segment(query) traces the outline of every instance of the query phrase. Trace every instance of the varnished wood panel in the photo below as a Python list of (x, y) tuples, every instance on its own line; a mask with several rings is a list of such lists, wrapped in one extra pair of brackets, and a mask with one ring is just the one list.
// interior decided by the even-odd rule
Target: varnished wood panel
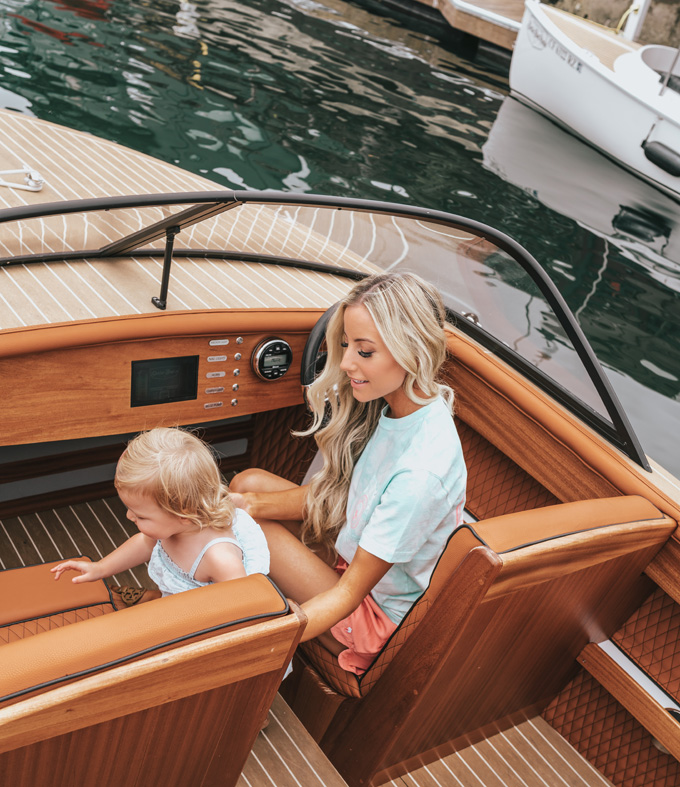
[[(657, 547), (636, 548), (632, 543), (628, 554), (561, 576), (510, 593), (485, 600), (466, 617), (453, 623), (447, 618), (460, 602), (453, 597), (447, 600), (446, 592), (458, 589), (453, 581), (435, 601), (423, 623), (437, 627), (435, 642), (420, 639), (423, 626), (407, 641), (369, 693), (359, 701), (347, 700), (340, 708), (320, 744), (350, 785), (359, 785), (369, 775), (390, 768), (393, 772), (416, 756), (431, 762), (439, 757), (439, 747), (469, 735), (496, 721), (513, 718), (513, 714), (535, 715), (567, 683), (577, 669), (575, 658), (588, 642), (609, 636), (630, 614), (649, 592), (649, 581), (641, 574)], [(436, 656), (436, 646), (442, 642), (442, 630), (456, 632), (441, 659)], [(405, 673), (412, 692), (404, 691)], [(376, 719), (391, 720), (385, 724), (377, 724)], [(473, 574), (467, 582), (477, 584)]]
[(646, 567), (645, 572), (653, 581), (678, 603), (680, 603), (680, 542), (675, 538), (670, 538), (651, 563)]
[(649, 695), (604, 651), (595, 644), (588, 644), (578, 657), (579, 663), (622, 705), (647, 729), (652, 736), (661, 742), (676, 759), (680, 759), (680, 722), (676, 721), (658, 702)]
[(273, 688), (255, 677), (242, 682), (154, 707), (40, 742), (0, 756), (3, 782), (21, 787), (34, 787), (48, 784), (54, 787), (94, 784), (104, 787), (149, 787), (162, 784), (168, 787), (228, 786), (236, 783), (262, 721)]
[[(0, 430), (0, 443), (7, 445), (138, 431), (160, 425), (190, 424), (264, 411), (302, 403), (302, 396), (299, 379), (300, 361), (306, 338), (306, 334), (286, 334), (278, 337), (288, 341), (293, 351), (293, 365), (285, 377), (271, 381), (260, 380), (250, 368), (250, 357), (257, 344), (271, 335), (259, 332), (248, 334), (228, 334), (157, 339), (60, 350), (0, 360), (0, 379), (13, 381), (11, 385), (3, 385), (3, 421)], [(131, 361), (169, 358), (199, 355), (197, 400), (137, 407), (130, 407)], [(230, 338), (228, 347), (210, 347), (209, 340)], [(217, 357), (227, 355), (224, 362), (209, 362), (207, 357)], [(208, 388), (224, 387), (221, 393), (205, 393)], [(225, 377), (209, 378), (205, 375), (224, 371)], [(243, 335), (243, 344), (236, 344), (236, 337)], [(234, 354), (241, 352), (241, 360), (234, 360)], [(222, 402), (222, 406), (211, 408), (216, 402)], [(231, 390), (236, 383), (239, 391)]]
[(280, 671), (281, 676), (298, 638), (304, 618), (303, 614), (292, 614), (285, 617), (260, 623), (193, 643), (88, 677), (0, 709), (0, 752), (7, 751), (148, 708), (272, 671)]

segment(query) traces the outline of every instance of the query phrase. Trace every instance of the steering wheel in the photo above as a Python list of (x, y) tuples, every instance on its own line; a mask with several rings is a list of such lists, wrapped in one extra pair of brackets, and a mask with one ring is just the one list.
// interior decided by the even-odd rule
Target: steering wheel
[(325, 338), (327, 324), (339, 306), (339, 301), (324, 312), (310, 332), (302, 355), (301, 366), (301, 384), (306, 387), (309, 386), (323, 369), (326, 361), (326, 352), (320, 352), (321, 346)]

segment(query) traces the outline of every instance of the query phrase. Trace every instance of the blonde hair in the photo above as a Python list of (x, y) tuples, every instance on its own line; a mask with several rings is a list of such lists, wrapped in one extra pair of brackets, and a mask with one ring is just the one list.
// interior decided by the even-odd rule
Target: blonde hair
[(168, 512), (187, 519), (199, 529), (210, 527), (220, 530), (226, 530), (231, 526), (235, 513), (235, 508), (220, 472), (211, 448), (194, 434), (179, 428), (165, 428), (159, 427), (137, 435), (128, 445), (117, 465), (114, 484), (118, 490), (129, 490), (151, 498), (159, 507)]
[(301, 533), (303, 543), (317, 544), (334, 551), (335, 537), (345, 522), (348, 493), (355, 464), (377, 426), (385, 401), (380, 399), (363, 403), (354, 398), (349, 377), (339, 368), (343, 355), (344, 313), (349, 306), (364, 306), (369, 313), (383, 342), (396, 361), (406, 373), (403, 389), (408, 398), (419, 405), (426, 405), (441, 396), (452, 412), (454, 395), (450, 386), (438, 382), (438, 376), (446, 355), (446, 314), (440, 294), (433, 286), (413, 273), (384, 273), (367, 278), (354, 287), (342, 302), (329, 322), (326, 333), (327, 357), (325, 368), (308, 390), (308, 399), (313, 415), (313, 424), (303, 434), (313, 434), (324, 459), (323, 468), (312, 478)]

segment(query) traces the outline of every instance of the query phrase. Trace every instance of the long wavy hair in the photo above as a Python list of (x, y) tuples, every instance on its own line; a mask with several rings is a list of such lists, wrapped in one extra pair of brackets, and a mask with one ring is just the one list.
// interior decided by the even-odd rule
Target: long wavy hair
[(308, 401), (313, 413), (313, 423), (302, 435), (314, 434), (324, 460), (323, 467), (311, 480), (301, 532), (302, 543), (321, 546), (333, 553), (336, 536), (345, 522), (347, 500), (354, 467), (376, 427), (385, 404), (383, 399), (360, 403), (354, 397), (349, 376), (339, 368), (343, 357), (344, 314), (347, 307), (364, 306), (369, 313), (383, 342), (405, 374), (403, 389), (408, 398), (419, 405), (426, 405), (441, 396), (452, 413), (454, 396), (452, 388), (438, 381), (440, 369), (446, 357), (445, 311), (439, 291), (419, 276), (409, 273), (383, 273), (364, 279), (349, 292), (329, 322), (326, 333), (327, 357), (324, 370), (308, 389)]
[(188, 520), (198, 529), (209, 527), (225, 531), (231, 526), (235, 513), (235, 507), (229, 494), (228, 488), (221, 475), (211, 448), (194, 434), (183, 429), (159, 427), (141, 433), (131, 440), (118, 462), (114, 482), (117, 490), (127, 490), (150, 498), (163, 510)]

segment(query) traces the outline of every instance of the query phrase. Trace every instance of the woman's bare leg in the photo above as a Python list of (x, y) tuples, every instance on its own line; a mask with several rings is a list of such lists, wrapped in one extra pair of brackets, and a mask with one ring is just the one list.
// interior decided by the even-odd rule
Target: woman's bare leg
[[(288, 529), (277, 522), (263, 520), (260, 524), (266, 536), (270, 552), (270, 576), (285, 596), (301, 604), (336, 585), (340, 575), (314, 552), (299, 541)], [(326, 632), (318, 638), (328, 650), (336, 654), (346, 647), (336, 640), (330, 632)]]

